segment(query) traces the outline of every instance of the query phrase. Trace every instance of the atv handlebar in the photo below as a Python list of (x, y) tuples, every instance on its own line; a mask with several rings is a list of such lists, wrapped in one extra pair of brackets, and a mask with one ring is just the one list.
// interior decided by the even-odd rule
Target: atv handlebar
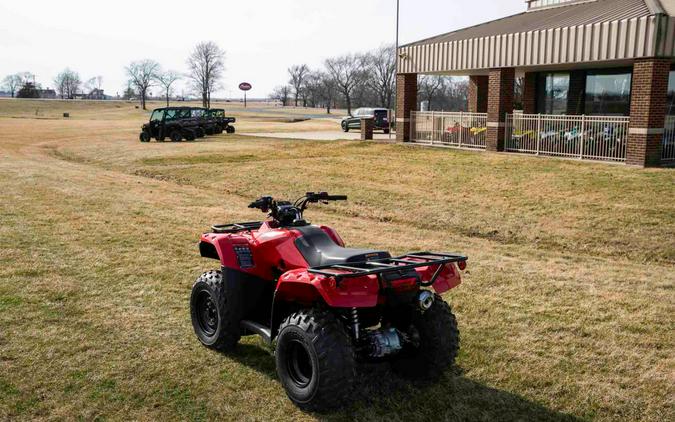
[(290, 202), (276, 200), (270, 196), (264, 196), (249, 204), (249, 208), (259, 209), (265, 213), (269, 212), (271, 217), (282, 225), (303, 224), (302, 214), (307, 207), (307, 203), (316, 203), (321, 202), (326, 203), (329, 201), (340, 201), (347, 200), (347, 195), (330, 195), (326, 192), (307, 192), (304, 196), (295, 201), (291, 206)]

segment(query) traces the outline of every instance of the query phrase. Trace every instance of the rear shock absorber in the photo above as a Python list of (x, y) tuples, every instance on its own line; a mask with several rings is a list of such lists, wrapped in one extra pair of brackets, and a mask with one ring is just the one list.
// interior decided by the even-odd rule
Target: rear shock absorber
[(359, 341), (360, 329), (359, 317), (357, 308), (355, 306), (351, 311), (353, 334), (356, 341)]

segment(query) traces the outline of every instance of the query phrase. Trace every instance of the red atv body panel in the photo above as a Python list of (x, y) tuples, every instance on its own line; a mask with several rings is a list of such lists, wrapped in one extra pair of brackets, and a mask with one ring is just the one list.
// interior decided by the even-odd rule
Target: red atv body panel
[[(300, 303), (310, 305), (321, 300), (331, 307), (338, 308), (355, 308), (374, 307), (385, 300), (377, 275), (368, 275), (343, 279), (336, 283), (336, 278), (309, 272), (309, 265), (295, 243), (296, 239), (302, 236), (301, 232), (292, 228), (281, 228), (273, 227), (271, 222), (265, 222), (259, 229), (242, 231), (235, 233), (206, 233), (202, 235), (200, 247), (203, 256), (220, 259), (222, 267), (233, 269), (272, 283), (277, 280), (274, 289), (274, 304), (279, 301)], [(406, 278), (392, 281), (389, 287), (395, 291), (418, 290), (418, 280), (429, 281), (436, 275), (436, 280), (432, 286), (437, 293), (441, 294), (459, 285), (461, 281), (458, 269), (454, 263), (447, 263), (439, 271), (437, 266), (423, 266), (415, 268), (419, 280), (415, 278)], [(336, 231), (326, 226), (319, 227), (337, 244), (344, 247), (344, 243)]]

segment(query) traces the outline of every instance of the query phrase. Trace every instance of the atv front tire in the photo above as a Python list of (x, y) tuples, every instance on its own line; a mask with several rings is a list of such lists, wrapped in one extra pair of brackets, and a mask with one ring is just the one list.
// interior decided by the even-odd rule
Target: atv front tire
[(233, 351), (241, 336), (239, 310), (239, 280), (226, 280), (221, 271), (213, 270), (201, 275), (193, 285), (190, 302), (191, 317), (194, 330), (201, 343), (210, 348), (224, 352)]
[(289, 398), (300, 408), (313, 411), (321, 411), (334, 408), (345, 400), (352, 389), (355, 377), (355, 360), (353, 347), (350, 338), (341, 324), (332, 313), (314, 309), (293, 313), (280, 324), (275, 353), (277, 372)]
[(459, 332), (456, 319), (449, 305), (436, 294), (434, 304), (425, 313), (415, 310), (412, 320), (412, 324), (419, 337), (419, 344), (417, 348), (407, 344), (391, 363), (392, 369), (401, 376), (412, 379), (436, 380), (449, 368), (453, 365), (459, 351)]

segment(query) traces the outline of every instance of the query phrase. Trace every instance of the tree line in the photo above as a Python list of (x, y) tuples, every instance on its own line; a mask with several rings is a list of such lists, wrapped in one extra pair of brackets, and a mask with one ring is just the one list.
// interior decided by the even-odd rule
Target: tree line
[[(200, 43), (196, 45), (186, 60), (188, 72), (184, 73), (173, 70), (163, 70), (161, 66), (156, 60), (146, 59), (131, 62), (125, 69), (128, 80), (125, 98), (138, 97), (142, 108), (145, 109), (150, 87), (159, 86), (168, 106), (177, 81), (186, 78), (190, 87), (202, 100), (203, 107), (210, 107), (212, 93), (221, 88), (221, 82), (225, 69), (225, 52), (215, 43), (210, 41)], [(102, 89), (103, 80), (102, 76), (95, 76), (83, 82), (79, 73), (67, 67), (54, 78), (55, 90), (58, 96), (63, 99), (73, 99), (84, 89), (90, 91)], [(22, 72), (6, 76), (2, 82), (2, 87), (10, 93), (11, 97), (30, 98), (38, 98), (40, 86), (35, 81), (35, 75), (29, 72)]]
[[(385, 45), (366, 53), (350, 54), (326, 59), (320, 69), (311, 69), (305, 64), (291, 66), (288, 70), (288, 83), (275, 88), (269, 98), (281, 102), (284, 107), (290, 105), (308, 107), (325, 108), (328, 114), (333, 107), (346, 108), (350, 115), (353, 108), (367, 106), (381, 107), (390, 109), (394, 107), (396, 83), (396, 54), (394, 45)], [(465, 110), (467, 105), (468, 85), (466, 78), (457, 78), (429, 75), (420, 77), (418, 85), (418, 101), (428, 101), (430, 109)]]

